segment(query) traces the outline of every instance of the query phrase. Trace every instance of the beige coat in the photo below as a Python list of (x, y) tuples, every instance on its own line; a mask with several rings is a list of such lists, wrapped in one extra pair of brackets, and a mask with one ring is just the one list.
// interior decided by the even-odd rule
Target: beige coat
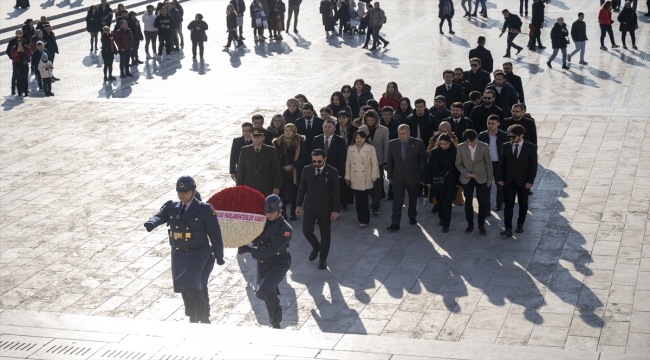
[(350, 181), (349, 186), (355, 190), (365, 190), (373, 188), (373, 181), (379, 178), (379, 166), (375, 149), (372, 145), (366, 144), (358, 152), (356, 145), (353, 145), (348, 148), (346, 163), (345, 179)]

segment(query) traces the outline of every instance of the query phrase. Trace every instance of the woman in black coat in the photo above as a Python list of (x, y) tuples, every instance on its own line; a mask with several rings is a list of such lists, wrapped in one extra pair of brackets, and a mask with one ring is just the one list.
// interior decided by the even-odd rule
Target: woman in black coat
[(23, 34), (23, 38), (27, 41), (31, 41), (31, 38), (35, 35), (35, 31), (33, 19), (29, 18), (24, 23), (22, 27)]
[[(452, 208), (452, 203), (456, 197), (460, 184), (458, 179), (460, 175), (455, 165), (457, 150), (451, 137), (447, 134), (442, 134), (438, 139), (438, 146), (431, 151), (425, 175), (425, 183), (430, 189), (431, 196), (437, 200), (440, 220), (440, 224), (444, 233), (448, 232), (450, 224)], [(433, 177), (444, 177), (444, 184), (439, 186), (433, 185)]]
[(94, 5), (89, 8), (86, 18), (86, 29), (90, 34), (90, 40), (91, 46), (90, 51), (93, 51), (93, 43), (94, 45), (94, 50), (98, 50), (97, 46), (98, 40), (98, 35), (102, 27), (101, 22), (102, 18), (98, 11), (98, 7)]
[(636, 13), (631, 7), (629, 0), (625, 4), (624, 9), (620, 13), (617, 18), (620, 25), (619, 29), (622, 33), (622, 38), (623, 48), (627, 50), (626, 43), (626, 35), (628, 31), (632, 40), (632, 47), (636, 50), (637, 48), (635, 44), (635, 31), (638, 27), (638, 21)]
[(342, 35), (343, 32), (351, 34), (350, 27), (350, 9), (347, 0), (339, 0), (339, 7), (337, 11), (337, 17), (339, 21), (339, 35)]
[(132, 66), (139, 64), (143, 64), (143, 62), (139, 60), (138, 54), (139, 46), (140, 42), (144, 40), (144, 38), (140, 23), (140, 22), (137, 18), (137, 12), (131, 11), (128, 15), (128, 19), (127, 21), (128, 27), (131, 31), (133, 35), (134, 40), (133, 47), (131, 54), (132, 61), (131, 62)]
[(116, 46), (114, 42), (114, 34), (110, 30), (109, 26), (104, 26), (102, 30), (101, 40), (102, 48), (101, 53), (104, 65), (103, 69), (104, 75), (104, 82), (109, 81), (113, 81), (117, 79), (112, 76), (112, 72), (114, 60), (114, 56), (117, 51)]
[(351, 111), (350, 115), (354, 118), (359, 115), (360, 105), (357, 97), (352, 95), (354, 91), (350, 85), (344, 85), (341, 90), (341, 92), (347, 104)]
[(243, 46), (241, 39), (237, 34), (237, 30), (238, 26), (237, 19), (239, 15), (232, 4), (228, 4), (226, 12), (227, 12), (226, 24), (227, 22), (228, 41), (224, 51), (229, 51), (230, 46), (235, 40), (238, 44), (238, 48)]
[(440, 34), (444, 34), (442, 27), (446, 19), (449, 26), (449, 33), (453, 35), (455, 33), (452, 29), (452, 25), (451, 20), (454, 15), (454, 8), (452, 0), (440, 0), (438, 7), (439, 7), (439, 12), (438, 16), (441, 20), (439, 26)]
[(563, 58), (562, 61), (563, 64), (562, 69), (569, 69), (566, 63), (567, 57), (567, 53), (566, 49), (568, 41), (567, 37), (569, 34), (569, 32), (563, 18), (559, 17), (553, 27), (550, 33), (552, 43), (553, 53), (547, 62), (547, 67), (552, 68), (551, 64), (554, 59), (557, 55), (559, 50), (561, 50)]
[(204, 41), (207, 41), (207, 36), (205, 32), (208, 28), (208, 24), (202, 20), (203, 18), (202, 14), (197, 13), (194, 20), (188, 24), (188, 30), (190, 30), (190, 38), (192, 42), (192, 47), (193, 59), (197, 58), (196, 57), (196, 50), (198, 44), (199, 50), (200, 58), (203, 58), (204, 52)]
[(332, 11), (332, 6), (329, 0), (321, 0), (319, 10), (322, 17), (322, 24), (324, 25), (327, 37), (330, 31), (334, 32), (333, 20), (331, 15)]
[(397, 109), (395, 109), (393, 116), (393, 121), (397, 121), (398, 124), (402, 124), (406, 123), (406, 118), (413, 113), (413, 108), (412, 108), (410, 99), (407, 97), (403, 97), (399, 100)]

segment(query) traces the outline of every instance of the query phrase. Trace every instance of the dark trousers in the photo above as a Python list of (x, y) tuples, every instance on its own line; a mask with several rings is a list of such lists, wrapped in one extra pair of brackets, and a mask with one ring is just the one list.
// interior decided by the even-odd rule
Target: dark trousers
[(209, 317), (210, 315), (210, 303), (207, 285), (211, 271), (213, 270), (215, 259), (211, 254), (201, 274), (202, 290), (189, 288), (183, 288), (181, 293), (185, 306), (185, 314), (190, 317), (190, 322), (195, 322), (210, 323)]
[(17, 94), (26, 94), (28, 90), (28, 83), (27, 81), (29, 73), (29, 65), (25, 65), (21, 63), (13, 63), (13, 76), (17, 84)]
[(441, 32), (443, 31), (442, 28), (445, 21), (445, 19), (448, 23), (449, 29), (449, 31), (452, 31), (451, 15), (443, 15), (443, 16), (440, 21), (439, 28)]
[(522, 16), (525, 12), (526, 16), (528, 13), (528, 0), (520, 0), (520, 13)]
[(484, 226), (486, 214), (489, 208), (487, 192), (487, 184), (485, 183), (481, 184), (477, 183), (475, 179), (471, 178), (467, 184), (463, 185), (463, 189), (465, 200), (465, 214), (468, 225), (474, 226), (473, 196), (475, 190), (478, 204), (479, 204), (478, 211), (478, 227)]
[(35, 76), (35, 79), (39, 88), (43, 89), (43, 84), (39, 69), (34, 72)]
[(114, 59), (114, 55), (112, 52), (108, 51), (102, 51), (101, 53), (104, 64), (103, 71), (104, 73), (104, 77), (108, 77), (112, 76), (113, 67)]
[(537, 42), (537, 46), (541, 46), (542, 46), (541, 39), (541, 24), (533, 24), (534, 28), (534, 36), (530, 38), (529, 42), (528, 47), (535, 47)]
[(366, 34), (366, 38), (364, 46), (367, 47), (370, 39), (372, 35), (372, 28), (369, 28)]
[(437, 199), (438, 205), (438, 211), (439, 217), (442, 222), (442, 226), (445, 227), (449, 227), (450, 225), (452, 210), (452, 201), (442, 201), (439, 199)]
[[(304, 214), (302, 227), (304, 236), (315, 250), (320, 251), (320, 260), (326, 260), (329, 252), (331, 240), (331, 213), (317, 213), (305, 212)], [(321, 238), (320, 243), (314, 233), (315, 223), (318, 220)]]
[(148, 49), (151, 42), (151, 50), (155, 55), (156, 51), (156, 45), (157, 31), (144, 31), (145, 39), (145, 44), (144, 48), (146, 53), (149, 54), (149, 50)]
[(379, 43), (379, 41), (383, 42), (384, 44), (387, 42), (386, 39), (385, 39), (379, 35), (380, 29), (381, 31), (382, 26), (381, 25), (379, 26), (375, 26), (372, 28), (373, 42), (373, 47), (376, 47)]
[(289, 6), (288, 11), (287, 27), (286, 28), (287, 32), (289, 30), (292, 17), (292, 16), (295, 12), (294, 29), (296, 29), (297, 28), (299, 11), (299, 6)]
[(174, 46), (174, 49), (179, 49), (179, 41), (178, 30), (176, 29), (174, 29), (172, 33), (172, 38)]
[(52, 93), (51, 89), (52, 79), (50, 78), (42, 78), (43, 88), (45, 94), (47, 95)]
[(503, 186), (505, 204), (504, 211), (504, 221), (505, 227), (511, 229), (512, 227), (512, 221), (515, 201), (515, 197), (517, 197), (519, 205), (519, 213), (517, 223), (520, 224), (524, 224), (528, 208), (529, 189), (526, 189), (525, 186), (520, 186), (513, 180), (511, 184), (508, 184)]
[[(238, 37), (237, 32), (236, 30), (229, 30), (228, 33), (228, 41), (226, 47), (230, 47), (231, 43), (231, 42), (236, 41), (238, 44), (239, 47), (242, 43), (240, 38)], [(194, 40), (193, 43), (193, 53), (195, 54)], [(203, 45), (204, 44), (201, 44), (201, 49)], [(202, 56), (202, 51), (201, 54)]]
[(164, 47), (167, 55), (170, 55), (172, 49), (171, 36), (169, 35), (160, 34), (158, 41), (159, 41), (158, 51), (158, 55), (162, 55), (162, 51)]
[(409, 219), (414, 219), (417, 215), (417, 199), (420, 188), (420, 184), (407, 185), (405, 184), (397, 184), (393, 183), (394, 198), (392, 208), (391, 224), (395, 225), (399, 225), (401, 220), (401, 214), (406, 192), (408, 193), (409, 203), (407, 215), (408, 214)]
[[(198, 46), (199, 50), (199, 54), (202, 58), (204, 54), (204, 43), (205, 42), (201, 41), (192, 40), (192, 51), (193, 57), (196, 57), (197, 44)], [(230, 35), (228, 45), (229, 47), (230, 41)], [(231, 33), (233, 32), (228, 32)]]
[(345, 22), (345, 23), (341, 20), (340, 19), (339, 26), (339, 34), (343, 34), (341, 33), (345, 32), (347, 33), (350, 29), (349, 24), (349, 22)]
[(615, 43), (615, 42), (611, 25), (608, 25), (600, 24), (601, 34), (600, 38), (601, 46), (605, 47), (604, 46), (604, 43), (605, 35), (608, 34), (612, 45), (616, 44)]
[(488, 210), (486, 211), (490, 211), (489, 208), (491, 205), (491, 189), (493, 185), (494, 187), (495, 185), (497, 194), (496, 199), (497, 204), (499, 203), (503, 203), (504, 201), (503, 189), (502, 186), (498, 185), (496, 182), (497, 171), (498, 165), (498, 161), (493, 161), (492, 164), (494, 178), (491, 186), (487, 188), (487, 202)]
[(368, 198), (369, 192), (372, 190), (354, 190), (355, 204), (358, 219), (359, 223), (364, 224), (368, 224), (370, 220), (370, 214)]
[(282, 320), (282, 309), (278, 295), (278, 291), (256, 290), (256, 295), (259, 299), (264, 301), (269, 314), (270, 322), (273, 324), (279, 324)]
[(507, 43), (507, 49), (506, 53), (510, 55), (511, 47), (513, 47), (519, 51), (523, 48), (513, 43), (514, 39), (517, 37), (518, 33), (516, 33), (508, 32)]
[(120, 56), (120, 61), (119, 65), (120, 69), (120, 73), (121, 75), (125, 75), (130, 73), (129, 67), (130, 55), (131, 51), (129, 50), (123, 50), (119, 52)]
[(129, 52), (131, 52), (130, 56), (132, 60), (131, 64), (133, 65), (137, 65), (136, 62), (139, 61), (138, 54), (140, 41), (138, 40), (134, 40), (133, 45), (133, 49)]
[(623, 46), (626, 46), (626, 35), (629, 31), (632, 42), (632, 45), (635, 46), (635, 30), (623, 30), (622, 33), (622, 42)]
[(372, 203), (370, 206), (373, 211), (377, 211), (380, 207), (381, 197), (384, 190), (384, 178), (385, 174), (384, 173), (383, 168), (380, 164), (380, 177), (375, 181), (371, 190)]

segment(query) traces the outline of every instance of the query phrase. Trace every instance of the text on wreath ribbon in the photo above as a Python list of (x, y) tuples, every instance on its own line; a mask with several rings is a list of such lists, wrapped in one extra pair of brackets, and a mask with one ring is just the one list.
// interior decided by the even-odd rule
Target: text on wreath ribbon
[(217, 214), (219, 219), (230, 220), (235, 220), (254, 223), (264, 223), (266, 219), (264, 215), (245, 213), (225, 211), (221, 211), (217, 210)]

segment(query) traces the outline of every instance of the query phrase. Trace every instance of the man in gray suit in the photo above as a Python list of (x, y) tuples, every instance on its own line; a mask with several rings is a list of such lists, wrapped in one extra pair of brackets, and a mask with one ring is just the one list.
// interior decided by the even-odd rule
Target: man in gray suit
[(482, 236), (488, 235), (484, 226), (486, 216), (489, 206), (487, 192), (492, 183), (493, 171), (489, 147), (488, 145), (477, 140), (478, 135), (474, 129), (466, 129), (462, 135), (464, 142), (459, 144), (456, 159), (456, 167), (461, 172), (460, 180), (463, 185), (465, 201), (465, 213), (468, 226), (464, 233), (469, 234), (474, 231), (473, 194), (476, 189), (477, 200), (479, 204), (478, 215), (478, 229)]
[(410, 128), (408, 124), (403, 124), (398, 127), (398, 139), (394, 139), (389, 142), (387, 177), (389, 182), (393, 186), (394, 198), (393, 202), (391, 224), (386, 230), (395, 231), (400, 229), (401, 213), (404, 202), (405, 191), (408, 191), (409, 202), (408, 214), (411, 226), (417, 224), (416, 215), (417, 198), (424, 175), (427, 162), (427, 157), (425, 147), (422, 140), (410, 137)]

